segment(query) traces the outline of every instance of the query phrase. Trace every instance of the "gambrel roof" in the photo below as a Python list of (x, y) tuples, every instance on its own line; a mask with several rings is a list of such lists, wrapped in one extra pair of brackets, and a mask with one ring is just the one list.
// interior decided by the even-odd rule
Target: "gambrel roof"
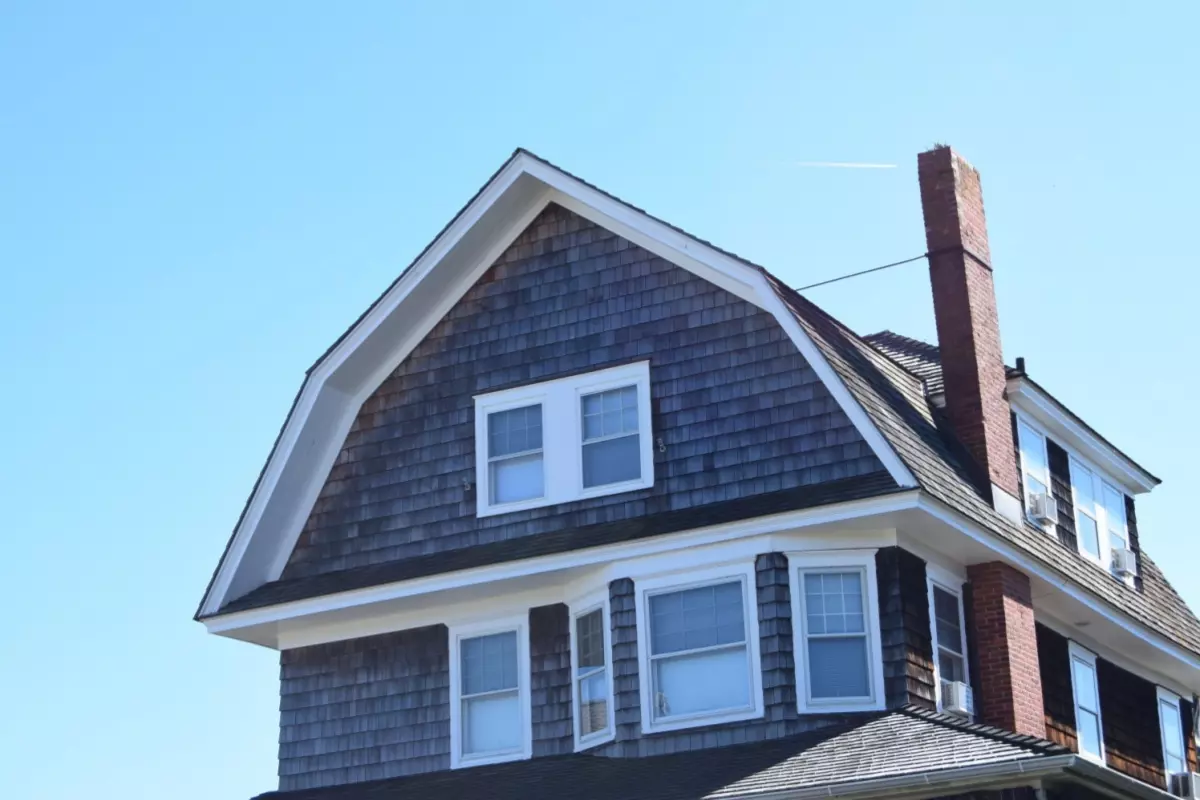
[[(928, 509), (966, 525), (1024, 565), (1113, 616), (1146, 626), (1189, 663), (1200, 666), (1200, 624), (1149, 559), (1144, 557), (1143, 591), (1135, 591), (1091, 566), (1032, 526), (1015, 524), (993, 509), (957, 442), (947, 434), (928, 398), (926, 382), (936, 377), (928, 364), (910, 363), (868, 343), (760, 267), (631, 206), (526, 151), (518, 150), (390, 287), (310, 369), (196, 614), (203, 618), (495, 563), (675, 531), (726, 514), (750, 516), (908, 490), (920, 490), (930, 502)], [(491, 264), (494, 259), (551, 202), (562, 206), (773, 314), (886, 469), (874, 477), (744, 501), (736, 508), (700, 508), (671, 517), (605, 526), (571, 536), (537, 537), (516, 547), (480, 548), (303, 579), (280, 581), (283, 568), (356, 411), (370, 393)]]

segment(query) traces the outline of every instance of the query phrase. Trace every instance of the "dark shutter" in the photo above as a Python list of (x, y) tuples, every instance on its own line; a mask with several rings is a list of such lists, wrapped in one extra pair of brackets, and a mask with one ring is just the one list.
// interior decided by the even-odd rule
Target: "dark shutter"
[(1021, 466), (1020, 443), (1019, 429), (1017, 416), (1014, 412), (1010, 412), (1010, 417), (1017, 469), (1016, 468), (1017, 480), (1017, 496), (1021, 503), (1023, 510), (1025, 507), (1025, 498), (1023, 484), (1023, 472)]
[(1047, 439), (1047, 454), (1051, 485), (1051, 492), (1057, 503), (1058, 510), (1057, 533), (1060, 541), (1073, 552), (1078, 550), (1071, 486), (1069, 459), (1067, 452), (1052, 440)]

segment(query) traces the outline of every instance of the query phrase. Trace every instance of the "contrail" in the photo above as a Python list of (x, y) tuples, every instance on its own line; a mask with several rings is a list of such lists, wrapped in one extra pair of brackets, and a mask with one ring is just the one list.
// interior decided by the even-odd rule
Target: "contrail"
[(888, 169), (897, 168), (896, 164), (853, 162), (793, 162), (793, 166), (802, 167), (829, 168), (872, 169)]

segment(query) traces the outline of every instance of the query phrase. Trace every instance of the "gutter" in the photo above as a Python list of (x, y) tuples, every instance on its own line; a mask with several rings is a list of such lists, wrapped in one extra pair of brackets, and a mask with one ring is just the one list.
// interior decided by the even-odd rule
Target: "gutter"
[(771, 792), (720, 793), (706, 796), (712, 800), (814, 800), (818, 798), (838, 798), (842, 800), (868, 800), (872, 798), (925, 798), (988, 789), (1028, 787), (1041, 788), (1043, 783), (1060, 784), (1081, 784), (1114, 798), (1148, 800), (1166, 800), (1173, 795), (1073, 754), (1038, 756), (1010, 761), (881, 778)]

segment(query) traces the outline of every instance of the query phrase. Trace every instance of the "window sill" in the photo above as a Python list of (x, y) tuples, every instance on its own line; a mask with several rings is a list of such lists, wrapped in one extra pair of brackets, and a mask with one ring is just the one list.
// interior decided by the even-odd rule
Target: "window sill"
[(523, 749), (515, 751), (508, 751), (492, 754), (484, 754), (477, 756), (461, 757), (452, 765), (452, 769), (463, 769), (478, 766), (530, 759), (531, 753)]
[(728, 712), (707, 713), (653, 722), (642, 732), (648, 735), (683, 730), (694, 728), (763, 718), (765, 712), (761, 709), (738, 709)]
[(798, 713), (802, 715), (809, 715), (839, 713), (848, 713), (881, 711), (886, 709), (884, 701), (868, 700), (860, 700), (847, 702), (810, 702), (799, 706)]
[(574, 752), (578, 753), (587, 751), (596, 747), (613, 742), (615, 739), (615, 730), (608, 730), (607, 732), (593, 735), (583, 739), (576, 739), (574, 745)]

